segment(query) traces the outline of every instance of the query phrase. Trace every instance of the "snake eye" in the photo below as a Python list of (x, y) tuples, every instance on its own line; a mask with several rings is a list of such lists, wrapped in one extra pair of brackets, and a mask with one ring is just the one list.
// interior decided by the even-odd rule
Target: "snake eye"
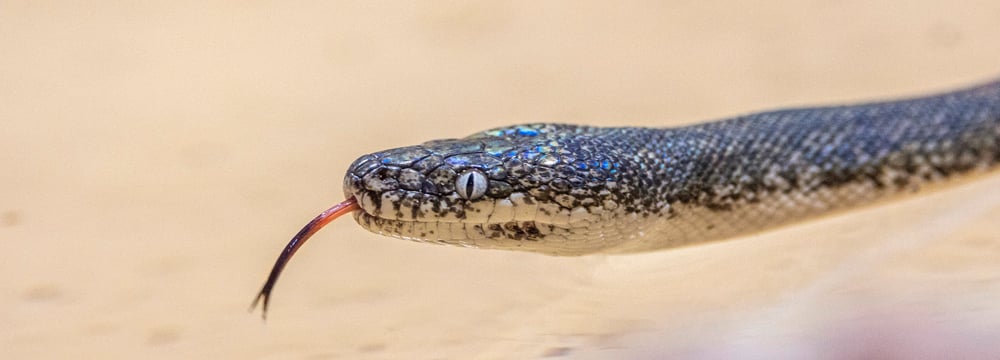
[(488, 182), (484, 174), (475, 170), (469, 170), (462, 173), (458, 178), (456, 182), (456, 190), (461, 197), (468, 200), (474, 200), (483, 196), (486, 191)]

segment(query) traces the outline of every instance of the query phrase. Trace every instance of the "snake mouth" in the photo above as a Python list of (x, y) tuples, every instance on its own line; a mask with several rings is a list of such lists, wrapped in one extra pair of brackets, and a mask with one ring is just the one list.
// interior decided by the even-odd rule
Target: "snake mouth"
[(489, 213), (494, 205), (493, 202), (476, 204), (468, 202), (456, 194), (452, 194), (440, 196), (405, 190), (391, 190), (380, 192), (356, 190), (347, 194), (356, 200), (360, 209), (365, 214), (374, 218), (407, 222), (475, 222), (486, 220), (485, 214)]
[[(530, 247), (552, 235), (563, 236), (569, 230), (567, 226), (560, 226), (538, 221), (537, 217), (526, 212), (515, 210), (510, 202), (492, 201), (464, 204), (456, 210), (454, 206), (447, 212), (423, 212), (432, 205), (423, 204), (417, 209), (403, 207), (404, 211), (373, 202), (368, 194), (361, 194), (359, 200), (360, 210), (353, 213), (356, 222), (368, 231), (381, 235), (413, 241), (481, 248), (502, 248), (506, 249)], [(416, 215), (408, 217), (398, 215), (410, 213)], [(383, 216), (388, 213), (391, 217)]]
[(510, 245), (509, 242), (536, 242), (544, 239), (547, 234), (553, 230), (543, 225), (539, 226), (533, 221), (509, 221), (501, 223), (445, 222), (410, 220), (388, 219), (373, 215), (363, 211), (355, 211), (354, 217), (358, 224), (367, 230), (377, 234), (392, 237), (413, 241), (481, 248), (503, 248), (520, 247), (520, 245)]
[(466, 228), (484, 227), (480, 224), (474, 224), (464, 216), (464, 206), (458, 203), (457, 199), (446, 199), (401, 191), (388, 191), (380, 193), (368, 191), (356, 191), (353, 196), (357, 201), (359, 209), (353, 213), (354, 220), (368, 231), (381, 235), (415, 241), (470, 246), (465, 242), (471, 239), (486, 239), (485, 234), (469, 233)]
[(421, 241), (428, 240), (431, 236), (435, 236), (439, 230), (430, 229), (416, 230), (414, 228), (423, 228), (427, 226), (417, 225), (423, 223), (413, 220), (408, 220), (390, 219), (377, 216), (363, 210), (357, 211), (353, 214), (355, 221), (365, 229), (371, 232), (382, 235), (410, 240)]
[(607, 240), (598, 235), (596, 240), (588, 239), (593, 233), (588, 230), (577, 231), (570, 227), (566, 227), (532, 221), (478, 222), (461, 221), (457, 222), (388, 219), (376, 216), (363, 211), (355, 211), (353, 215), (356, 221), (362, 228), (380, 235), (423, 243), (485, 249), (516, 250), (563, 256), (591, 253), (595, 243), (604, 245)]

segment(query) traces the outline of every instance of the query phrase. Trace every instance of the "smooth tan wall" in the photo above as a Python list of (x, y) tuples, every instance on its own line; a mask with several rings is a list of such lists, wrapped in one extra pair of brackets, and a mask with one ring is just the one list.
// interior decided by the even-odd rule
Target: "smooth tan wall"
[(708, 1), (388, 2), (0, 2), (0, 359), (122, 358), (300, 359), (411, 358), (734, 358), (847, 358), (889, 353), (905, 358), (996, 354), (1000, 348), (1000, 240), (994, 228), (1000, 216), (1000, 179), (993, 177), (911, 201), (877, 207), (720, 244), (633, 256), (567, 258), (422, 245), (368, 234), (346, 218), (331, 225), (301, 251), (278, 285), (268, 322), (245, 311), (285, 241), (316, 213), (342, 198), (341, 178), (349, 162), (364, 153), (520, 122), (552, 121), (607, 125), (670, 126), (785, 106), (861, 101), (937, 91), (1000, 77), (1000, 3), (994, 0), (940, 1)]

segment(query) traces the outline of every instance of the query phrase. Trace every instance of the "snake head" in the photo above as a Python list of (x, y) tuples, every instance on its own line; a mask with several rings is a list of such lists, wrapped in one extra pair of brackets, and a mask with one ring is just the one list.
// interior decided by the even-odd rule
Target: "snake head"
[[(406, 239), (463, 246), (525, 250), (558, 254), (577, 254), (592, 246), (588, 241), (607, 242), (591, 226), (603, 217), (613, 216), (625, 194), (616, 182), (621, 163), (603, 150), (601, 141), (587, 135), (588, 127), (546, 124), (531, 124), (489, 130), (461, 139), (437, 140), (418, 145), (382, 151), (362, 156), (351, 165), (344, 179), (345, 194), (356, 199), (362, 211), (355, 212), (355, 219), (365, 228), (376, 233)], [(565, 141), (573, 134), (573, 142)]]

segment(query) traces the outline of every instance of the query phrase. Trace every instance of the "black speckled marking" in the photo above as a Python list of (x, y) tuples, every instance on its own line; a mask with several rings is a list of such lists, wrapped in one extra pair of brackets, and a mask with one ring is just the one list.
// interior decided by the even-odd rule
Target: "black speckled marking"
[[(539, 214), (553, 216), (578, 208), (601, 215), (602, 221), (614, 221), (625, 216), (672, 220), (686, 214), (675, 209), (700, 209), (722, 215), (770, 199), (780, 198), (784, 201), (808, 201), (847, 187), (871, 188), (876, 198), (885, 194), (916, 191), (925, 183), (935, 182), (980, 169), (994, 168), (1000, 156), (1000, 81), (983, 86), (935, 96), (889, 102), (771, 111), (678, 128), (609, 128), (554, 124), (527, 124), (488, 130), (463, 139), (439, 140), (362, 156), (350, 166), (344, 181), (346, 195), (373, 199), (365, 210), (380, 217), (382, 193), (406, 190), (405, 202), (393, 204), (398, 220), (451, 222), (487, 216), (489, 207), (466, 211), (481, 202), (510, 199), (517, 193), (524, 196), (515, 202), (538, 207)], [(559, 226), (528, 221), (510, 221), (499, 224), (475, 224), (468, 228), (492, 238), (499, 236), (518, 241), (543, 239)], [(455, 194), (455, 177), (469, 169), (477, 169), (488, 177), (487, 194), (478, 200), (465, 200)], [(705, 219), (697, 228), (706, 231), (727, 227), (722, 223)], [(824, 200), (830, 208), (838, 206), (835, 200)], [(793, 210), (786, 222), (797, 219)], [(394, 229), (381, 229), (391, 235)]]

